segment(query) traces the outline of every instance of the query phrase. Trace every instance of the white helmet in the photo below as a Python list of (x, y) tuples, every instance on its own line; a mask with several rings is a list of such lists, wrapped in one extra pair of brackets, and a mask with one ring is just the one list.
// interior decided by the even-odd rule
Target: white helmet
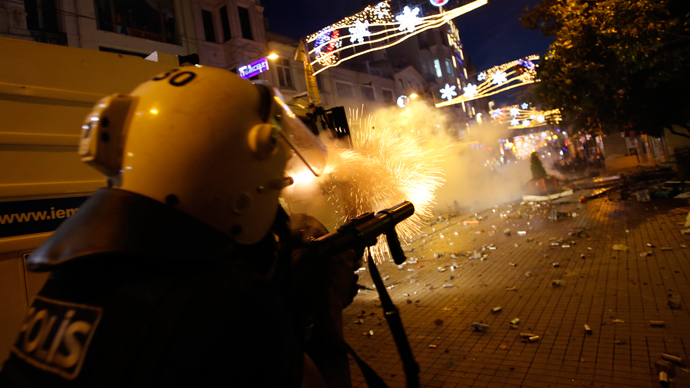
[(293, 182), (283, 174), (288, 160), (296, 154), (315, 175), (320, 175), (326, 163), (326, 149), (314, 134), (288, 108), (277, 91), (262, 84), (253, 84), (225, 70), (210, 67), (194, 66), (171, 70), (141, 84), (129, 95), (112, 95), (99, 101), (85, 120), (80, 147), (82, 159), (108, 176), (110, 185), (146, 196), (174, 207), (233, 237), (238, 243), (249, 244), (259, 241), (270, 229), (276, 214), (280, 190)]

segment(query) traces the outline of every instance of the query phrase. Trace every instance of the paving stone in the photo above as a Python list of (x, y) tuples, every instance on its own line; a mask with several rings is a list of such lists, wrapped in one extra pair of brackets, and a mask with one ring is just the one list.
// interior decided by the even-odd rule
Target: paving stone
[[(685, 214), (672, 214), (671, 209), (687, 206), (687, 200), (615, 201), (602, 198), (579, 204), (542, 205), (538, 207), (514, 206), (507, 219), (500, 216), (509, 207), (503, 206), (480, 213), (484, 219), (475, 225), (463, 225), (463, 216), (424, 227), (428, 236), (410, 244), (415, 251), (407, 254), (418, 258), (416, 265), (407, 264), (402, 271), (392, 262), (383, 262), (378, 267), (388, 286), (391, 297), (398, 308), (416, 359), (420, 366), (422, 386), (490, 387), (495, 386), (552, 387), (659, 387), (653, 363), (666, 351), (687, 360), (690, 353), (690, 315), (684, 303), (680, 309), (671, 309), (667, 302), (669, 292), (684, 302), (690, 301), (690, 248), (690, 235), (681, 235)], [(392, 337), (383, 317), (376, 292), (359, 293), (351, 306), (344, 310), (345, 340), (393, 387), (405, 387), (404, 372)], [(470, 260), (459, 252), (472, 252), (493, 243), (496, 249), (483, 251), (489, 255), (484, 261)], [(677, 367), (672, 387), (690, 386), (690, 373)], [(351, 363), (353, 387), (367, 386), (356, 364)], [(555, 221), (548, 219), (552, 208), (562, 212), (576, 212), (578, 216)], [(519, 332), (530, 332), (541, 337), (536, 343), (523, 342)], [(474, 321), (491, 325), (487, 332), (475, 332), (470, 326)], [(360, 284), (373, 287), (367, 270), (360, 274)], [(354, 324), (362, 310), (376, 316), (367, 316), (362, 324)], [(553, 247), (551, 238), (561, 240), (571, 248)], [(664, 320), (665, 327), (650, 327), (651, 320)], [(525, 235), (501, 233), (506, 229), (526, 231)], [(627, 245), (628, 251), (613, 251), (613, 244)], [(517, 209), (528, 210), (525, 217), (513, 217)], [(518, 316), (518, 329), (511, 329), (509, 322)], [(561, 286), (552, 288), (552, 280), (561, 280)], [(591, 326), (592, 334), (585, 334), (584, 324)], [(501, 312), (491, 313), (495, 306), (502, 306)], [(439, 252), (446, 254), (435, 259), (433, 254)], [(375, 331), (373, 336), (362, 335), (370, 330)], [(652, 254), (642, 257), (639, 253), (648, 251)], [(585, 231), (580, 236), (569, 232)]]

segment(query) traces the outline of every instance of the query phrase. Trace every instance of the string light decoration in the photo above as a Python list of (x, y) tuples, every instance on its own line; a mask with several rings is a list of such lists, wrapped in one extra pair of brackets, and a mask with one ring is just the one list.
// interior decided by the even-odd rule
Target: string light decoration
[(561, 119), (560, 111), (557, 109), (545, 111), (539, 111), (531, 107), (526, 103), (500, 108), (491, 111), (491, 117), (495, 120), (502, 124), (508, 123), (509, 130), (519, 128), (523, 129), (540, 127), (552, 123), (559, 123)]
[(470, 83), (464, 89), (465, 93), (450, 100), (434, 104), (438, 108), (461, 103), (497, 94), (513, 88), (537, 82), (536, 75), (536, 65), (534, 62), (539, 60), (539, 55), (531, 55), (527, 57), (509, 62), (478, 73), (476, 77), (478, 83), (477, 85)]
[(553, 144), (557, 142), (559, 138), (559, 134), (549, 130), (538, 132), (520, 136), (516, 136), (510, 140), (501, 140), (504, 149), (512, 151), (515, 156), (520, 159), (528, 159), (532, 153), (542, 148)]
[(488, 3), (488, 0), (476, 0), (463, 6), (439, 13), (427, 16), (420, 15), (420, 7), (404, 6), (403, 11), (395, 15), (392, 11), (389, 0), (385, 0), (373, 6), (368, 6), (362, 11), (324, 28), (317, 32), (306, 37), (311, 65), (315, 68), (314, 75), (334, 66), (363, 54), (391, 47), (415, 35), (427, 30), (439, 27), (450, 22), (455, 18)]

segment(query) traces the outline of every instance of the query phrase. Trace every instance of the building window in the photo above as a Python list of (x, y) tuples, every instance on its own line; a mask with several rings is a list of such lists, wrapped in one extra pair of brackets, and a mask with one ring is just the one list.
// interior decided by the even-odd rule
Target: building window
[(390, 103), (392, 104), (394, 102), (393, 97), (393, 91), (388, 89), (383, 89), (382, 87), (382, 91), (383, 101), (386, 103)]
[(227, 7), (228, 6), (223, 6), (220, 10), (220, 14), (222, 27), (223, 31), (223, 41), (226, 42), (232, 38)]
[(342, 98), (354, 98), (354, 96), (352, 84), (343, 82), (336, 81), (336, 87), (337, 95)]
[(453, 74), (453, 67), (451, 61), (452, 60), (446, 59), (445, 58), (445, 62), (447, 75), (452, 76)]
[(238, 10), (241, 28), (242, 33), (242, 37), (249, 40), (253, 39), (252, 30), (250, 20), (249, 9), (242, 7), (238, 7)]
[(400, 80), (399, 78), (398, 83), (399, 81), (399, 86), (401, 91), (404, 91), (404, 85), (403, 80)]
[(94, 0), (94, 5), (96, 12), (96, 20), (98, 29), (150, 40), (175, 44), (180, 44), (177, 36), (175, 7), (174, 0), (141, 1), (137, 0)]
[(59, 32), (58, 12), (55, 0), (28, 0), (24, 2), (26, 14), (27, 28), (33, 31)]
[(205, 40), (209, 42), (216, 42), (215, 35), (213, 19), (213, 16), (212, 12), (206, 10), (202, 10), (202, 17), (205, 36)]
[(373, 87), (369, 86), (362, 85), (361, 87), (361, 91), (363, 99), (367, 101), (375, 101), (375, 96)]
[(434, 66), (436, 73), (437, 78), (441, 78), (443, 75), (441, 67), (440, 62), (438, 59), (434, 59)]
[(277, 69), (279, 82), (279, 86), (285, 88), (294, 88), (294, 86), (291, 74), (290, 61), (284, 58), (280, 58), (277, 62)]

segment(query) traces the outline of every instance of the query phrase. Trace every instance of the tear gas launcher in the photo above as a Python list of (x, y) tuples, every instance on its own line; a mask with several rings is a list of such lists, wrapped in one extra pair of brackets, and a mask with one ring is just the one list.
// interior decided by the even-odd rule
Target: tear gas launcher
[[(406, 259), (397, 234), (395, 230), (396, 225), (414, 214), (414, 205), (407, 200), (390, 208), (382, 210), (376, 213), (369, 212), (352, 219), (335, 231), (317, 238), (312, 242), (309, 250), (317, 255), (315, 257), (329, 257), (353, 248), (357, 252), (361, 252), (365, 249), (376, 244), (378, 236), (385, 234), (391, 255), (395, 263), (401, 265)], [(407, 387), (419, 387), (419, 368), (414, 358), (398, 311), (388, 294), (371, 255), (368, 255), (368, 265), (371, 276), (378, 291), (385, 317), (390, 328), (400, 355), (407, 378)]]

